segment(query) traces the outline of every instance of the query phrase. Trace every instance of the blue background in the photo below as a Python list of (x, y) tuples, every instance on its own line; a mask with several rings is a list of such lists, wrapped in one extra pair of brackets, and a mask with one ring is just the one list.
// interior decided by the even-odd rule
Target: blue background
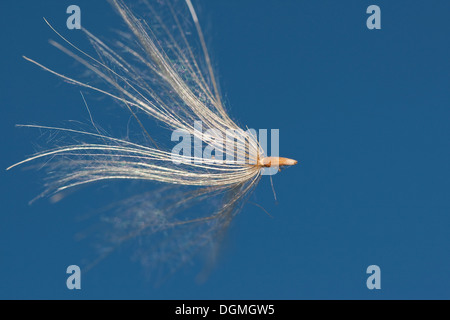
[[(26, 203), (37, 194), (42, 180), (37, 172), (18, 169), (1, 173), (0, 255), (0, 298), (25, 299), (29, 298), (222, 299), (383, 299), (450, 298), (450, 204), (449, 200), (450, 180), (449, 128), (450, 106), (450, 52), (448, 15), (450, 8), (449, 1), (318, 1), (233, 0), (229, 1), (201, 1), (198, 11), (231, 116), (252, 128), (280, 128), (280, 154), (299, 160), (301, 164), (275, 175), (274, 182), (279, 202), (275, 204), (268, 177), (263, 178), (251, 200), (270, 212), (272, 219), (256, 206), (248, 204), (232, 224), (220, 260), (206, 283), (196, 284), (194, 271), (182, 270), (157, 288), (145, 280), (140, 265), (131, 262), (126, 251), (114, 256), (82, 276), (82, 290), (72, 292), (66, 288), (66, 266), (79, 263), (85, 248), (73, 238), (79, 227), (73, 218), (97, 200), (83, 189), (54, 205), (44, 199), (30, 206)], [(66, 120), (89, 121), (78, 89), (26, 62), (20, 57), (25, 54), (58, 71), (73, 71), (70, 61), (46, 42), (54, 35), (41, 18), (46, 16), (58, 30), (75, 42), (82, 38), (79, 32), (65, 29), (67, 5), (78, 4), (82, 11), (82, 24), (96, 35), (103, 35), (120, 26), (117, 16), (107, 4), (99, 1), (2, 1), (0, 5), (1, 63), (1, 167), (5, 168), (32, 153), (38, 131), (14, 128), (15, 123), (60, 125)], [(373, 3), (381, 6), (382, 30), (368, 30), (366, 8)], [(366, 268), (373, 264), (381, 267), (381, 290), (368, 290)], [(97, 115), (106, 101), (90, 101)]]

